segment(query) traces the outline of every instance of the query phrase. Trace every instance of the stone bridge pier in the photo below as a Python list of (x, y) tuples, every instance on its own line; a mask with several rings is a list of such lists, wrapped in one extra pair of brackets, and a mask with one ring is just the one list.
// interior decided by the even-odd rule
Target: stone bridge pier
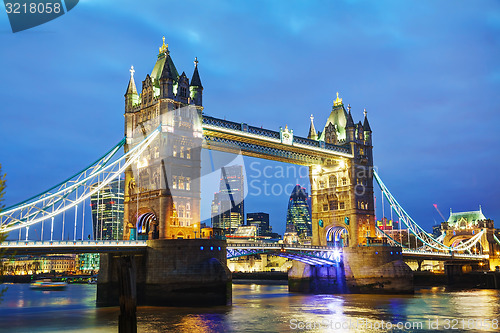
[(344, 248), (341, 263), (337, 266), (314, 266), (295, 261), (289, 273), (289, 290), (297, 292), (326, 293), (414, 293), (413, 274), (409, 266), (404, 263), (400, 247), (377, 246), (363, 247)]
[[(221, 240), (199, 239), (182, 240), (148, 240), (148, 246), (146, 252), (142, 255), (134, 255), (134, 265), (136, 270), (135, 275), (137, 292), (136, 292), (137, 305), (174, 306), (184, 306), (225, 305), (231, 303), (231, 273), (226, 265), (226, 242)], [(120, 274), (120, 257), (112, 254), (102, 254), (100, 272), (98, 277), (97, 294), (97, 306), (117, 306), (120, 296)]]

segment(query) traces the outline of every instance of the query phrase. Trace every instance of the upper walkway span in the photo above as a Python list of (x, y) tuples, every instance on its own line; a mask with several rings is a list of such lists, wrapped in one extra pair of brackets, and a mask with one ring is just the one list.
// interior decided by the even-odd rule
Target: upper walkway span
[(243, 155), (269, 159), (284, 162), (308, 166), (313, 165), (322, 165), (325, 158), (340, 157), (347, 157), (352, 158), (353, 154), (349, 145), (336, 145), (293, 135), (293, 131), (289, 132), (287, 128), (276, 131), (256, 127), (243, 123), (238, 123), (220, 119), (204, 115), (202, 121), (203, 133), (204, 139), (203, 148), (219, 150), (233, 153), (241, 151)]

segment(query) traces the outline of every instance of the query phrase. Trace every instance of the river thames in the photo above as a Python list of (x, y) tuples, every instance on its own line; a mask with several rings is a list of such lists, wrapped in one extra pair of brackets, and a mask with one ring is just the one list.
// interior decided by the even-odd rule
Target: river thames
[[(138, 307), (138, 332), (395, 332), (399, 331), (412, 332), (437, 331), (447, 329), (455, 331), (482, 331), (497, 332), (500, 315), (500, 290), (488, 290), (448, 291), (439, 287), (418, 289), (414, 295), (309, 295), (289, 293), (287, 285), (277, 284), (272, 285), (247, 283), (249, 284), (233, 284), (233, 305), (203, 308)], [(71, 284), (64, 291), (43, 291), (31, 290), (28, 284), (3, 284), (8, 288), (0, 305), (0, 332), (116, 332), (119, 308), (95, 308), (96, 285)]]

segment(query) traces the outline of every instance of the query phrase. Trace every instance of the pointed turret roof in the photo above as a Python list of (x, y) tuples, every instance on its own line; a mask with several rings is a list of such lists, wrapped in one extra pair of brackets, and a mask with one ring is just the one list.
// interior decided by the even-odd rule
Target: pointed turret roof
[(179, 81), (182, 79), (184, 79), (188, 81), (189, 84), (189, 81), (187, 77), (187, 76), (184, 71), (183, 71), (181, 75), (179, 77)]
[(170, 71), (171, 80), (172, 79), (176, 82), (179, 75), (175, 66), (170, 56), (170, 52), (168, 48), (168, 44), (165, 44), (165, 39), (163, 36), (163, 45), (159, 48), (159, 52), (157, 60), (151, 73), (151, 77), (155, 85), (158, 85), (159, 81), (161, 78), (165, 68), (165, 64), (168, 64), (165, 74), (168, 76)]
[(125, 96), (132, 94), (136, 94), (137, 96), (137, 91), (134, 79), (134, 73), (135, 71), (133, 66), (131, 66), (130, 73), (130, 78), (128, 86), (126, 91)]
[(348, 115), (345, 109), (341, 98), (340, 98), (337, 93), (337, 97), (332, 108), (332, 110), (321, 133), (318, 138), (318, 140), (323, 141), (325, 140), (325, 130), (328, 126), (330, 122), (336, 127), (337, 131), (337, 136), (339, 140), (344, 140), (346, 137), (346, 132), (345, 130), (347, 122)]
[(353, 128), (355, 127), (352, 116), (351, 112), (351, 108), (349, 103), (348, 108), (348, 114), (346, 124), (346, 128)]
[(364, 120), (363, 127), (364, 131), (368, 131), (371, 132), (371, 130), (367, 117), (367, 113), (365, 108), (364, 110)]
[(194, 86), (198, 87), (203, 88), (199, 74), (198, 69), (198, 61), (196, 56), (194, 61), (195, 65), (195, 67), (190, 86)]
[(174, 64), (173, 63), (171, 59), (169, 54), (167, 54), (165, 59), (163, 68), (162, 69), (161, 74), (159, 78), (160, 80), (164, 80), (169, 79), (174, 80), (176, 79), (178, 75), (175, 66), (170, 66)]
[(359, 136), (359, 133), (363, 131), (363, 126), (360, 120), (356, 125), (356, 129)]
[(311, 114), (310, 118), (311, 120), (309, 132), (308, 137), (310, 139), (317, 140), (317, 138), (318, 136), (314, 126), (313, 120), (314, 118), (312, 114)]

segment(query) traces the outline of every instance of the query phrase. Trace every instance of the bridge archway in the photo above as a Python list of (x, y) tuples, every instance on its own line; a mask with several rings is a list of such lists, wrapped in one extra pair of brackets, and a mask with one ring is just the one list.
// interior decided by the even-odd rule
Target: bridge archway
[[(451, 247), (456, 247), (466, 242), (472, 238), (474, 236), (466, 235), (460, 235), (452, 238), (449, 243)], [(465, 252), (468, 252), (472, 254), (478, 254), (486, 252), (484, 251), (488, 252), (488, 247), (483, 247), (483, 244), (481, 240), (479, 240), (467, 251)]]
[(330, 228), (329, 228), (326, 233), (326, 238), (327, 244), (328, 246), (343, 247), (348, 247), (349, 245), (349, 236), (348, 231), (345, 227), (339, 226), (334, 226)]
[[(138, 217), (136, 226), (137, 234), (137, 238), (141, 240), (154, 239), (159, 239), (159, 233), (157, 219), (156, 215), (152, 212), (148, 212), (143, 214)], [(150, 236), (151, 233), (151, 238)]]

